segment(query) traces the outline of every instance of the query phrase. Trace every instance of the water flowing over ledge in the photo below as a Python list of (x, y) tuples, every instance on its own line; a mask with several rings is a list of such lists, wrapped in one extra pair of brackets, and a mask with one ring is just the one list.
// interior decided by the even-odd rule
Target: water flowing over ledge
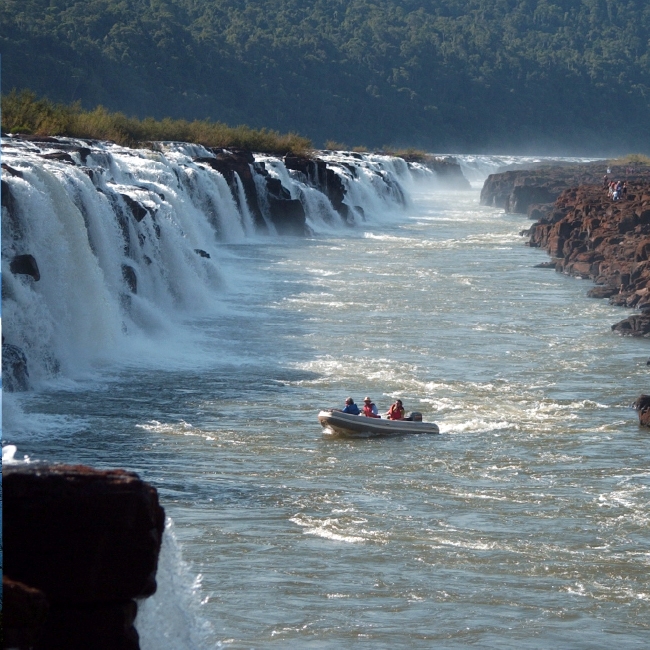
[(409, 205), (408, 189), (416, 182), (436, 182), (438, 174), (427, 166), (390, 156), (341, 152), (321, 152), (318, 158), (276, 157), (220, 150), (184, 143), (155, 143), (149, 149), (131, 149), (103, 142), (48, 138), (3, 138), (2, 241), (4, 333), (5, 389), (22, 391), (35, 382), (80, 371), (119, 346), (128, 335), (147, 334), (166, 328), (176, 317), (199, 315), (221, 298), (229, 279), (223, 267), (224, 244), (240, 243), (257, 237), (302, 236), (350, 228), (391, 217)]

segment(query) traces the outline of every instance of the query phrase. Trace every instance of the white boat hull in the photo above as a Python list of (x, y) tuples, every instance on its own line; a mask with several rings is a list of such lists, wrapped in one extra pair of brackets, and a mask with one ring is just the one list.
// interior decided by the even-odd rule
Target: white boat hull
[(323, 428), (337, 435), (347, 437), (367, 437), (412, 434), (439, 434), (439, 427), (434, 423), (403, 420), (392, 420), (380, 418), (372, 418), (361, 415), (355, 415), (344, 413), (340, 411), (324, 410), (319, 412), (318, 418)]

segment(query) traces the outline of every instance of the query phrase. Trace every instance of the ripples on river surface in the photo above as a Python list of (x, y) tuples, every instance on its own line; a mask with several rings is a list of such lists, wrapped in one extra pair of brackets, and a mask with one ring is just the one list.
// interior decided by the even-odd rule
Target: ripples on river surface
[[(547, 254), (524, 247), (525, 218), (478, 206), (478, 192), (415, 194), (411, 213), (354, 230), (306, 239), (265, 240), (229, 247), (229, 304), (217, 317), (186, 324), (187, 333), (128, 366), (104, 370), (101, 380), (43, 389), (17, 405), (5, 400), (5, 438), (33, 458), (133, 469), (157, 487), (171, 522), (161, 562), (159, 594), (144, 603), (138, 621), (143, 648), (341, 648), (457, 648), (646, 647), (650, 639), (649, 434), (641, 429), (630, 403), (646, 389), (649, 342), (619, 338), (609, 330), (626, 312), (585, 296), (590, 284), (535, 267)], [(395, 397), (440, 425), (441, 435), (368, 440), (342, 440), (323, 435), (315, 415), (321, 407), (340, 406), (348, 393), (360, 401), (368, 393), (384, 411)]]

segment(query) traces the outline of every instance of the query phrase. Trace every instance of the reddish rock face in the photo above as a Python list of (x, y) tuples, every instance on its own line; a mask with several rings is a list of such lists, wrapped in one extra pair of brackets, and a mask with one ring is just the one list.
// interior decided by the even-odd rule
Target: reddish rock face
[[(532, 168), (512, 170), (490, 175), (482, 187), (480, 204), (504, 208), (506, 212), (528, 214), (538, 220), (538, 215), (531, 215), (531, 211), (541, 203), (552, 202), (563, 192), (575, 193), (574, 200), (579, 190), (573, 189), (586, 185), (603, 187), (603, 176), (608, 164), (604, 161), (597, 161), (586, 164), (545, 164)], [(630, 167), (610, 165), (610, 179), (625, 179), (629, 182), (642, 182), (649, 177), (650, 171), (647, 166)]]
[[(585, 185), (562, 192), (552, 207), (536, 206), (537, 213), (546, 213), (528, 230), (530, 246), (545, 248), (556, 260), (556, 270), (575, 276), (593, 280), (600, 288), (589, 293), (595, 297), (608, 297), (613, 304), (650, 312), (650, 217), (645, 217), (650, 208), (650, 179), (645, 182), (628, 183), (628, 196), (615, 202), (609, 198), (601, 185)], [(613, 326), (615, 332), (632, 336), (650, 336), (650, 314), (641, 313), (633, 316)]]

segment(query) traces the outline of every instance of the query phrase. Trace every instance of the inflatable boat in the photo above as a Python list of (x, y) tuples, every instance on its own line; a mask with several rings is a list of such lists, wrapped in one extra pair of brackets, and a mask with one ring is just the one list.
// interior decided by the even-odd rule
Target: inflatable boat
[(321, 410), (318, 415), (319, 421), (325, 430), (333, 434), (348, 437), (367, 437), (409, 434), (439, 434), (439, 428), (435, 423), (423, 422), (419, 413), (411, 413), (411, 419), (405, 420), (395, 420), (367, 417), (363, 415), (354, 415), (335, 410)]

